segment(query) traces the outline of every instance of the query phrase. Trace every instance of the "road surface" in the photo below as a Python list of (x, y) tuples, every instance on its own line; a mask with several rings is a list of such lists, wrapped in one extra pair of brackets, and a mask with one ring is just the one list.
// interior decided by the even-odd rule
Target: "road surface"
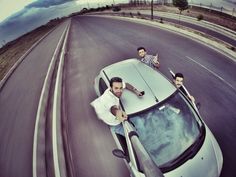
[(110, 135), (108, 128), (102, 122), (98, 121), (92, 108), (89, 104), (92, 100), (96, 98), (93, 88), (93, 80), (101, 68), (118, 61), (137, 56), (136, 48), (140, 46), (145, 46), (150, 53), (159, 52), (161, 63), (161, 71), (171, 78), (167, 68), (170, 67), (175, 71), (183, 72), (186, 77), (186, 85), (197, 100), (202, 106), (200, 111), (204, 120), (213, 132), (221, 147), (224, 155), (224, 165), (222, 177), (235, 176), (233, 162), (236, 162), (234, 154), (232, 155), (236, 146), (234, 139), (234, 135), (236, 135), (236, 124), (234, 123), (236, 116), (236, 111), (234, 108), (236, 104), (236, 92), (235, 63), (224, 56), (200, 44), (188, 39), (166, 31), (137, 24), (116, 20), (98, 17), (84, 17), (75, 17), (72, 21), (71, 31), (69, 39), (69, 47), (66, 71), (67, 75), (66, 78), (68, 109), (68, 116), (70, 135), (70, 141), (72, 144), (72, 151), (76, 176), (90, 177), (93, 176), (128, 176), (127, 172), (123, 166), (117, 166), (116, 159), (112, 156), (111, 151), (114, 147), (114, 143)]
[[(185, 76), (185, 84), (201, 105), (201, 114), (204, 120), (212, 131), (220, 145), (224, 156), (224, 164), (221, 177), (236, 177), (234, 166), (236, 162), (236, 156), (234, 152), (236, 148), (236, 126), (235, 122), (236, 114), (235, 106), (236, 102), (236, 65), (234, 61), (230, 60), (223, 55), (201, 44), (173, 33), (156, 28), (128, 22), (98, 17), (82, 17), (73, 17), (65, 66), (65, 75), (66, 101), (69, 136), (69, 141), (71, 149), (74, 173), (76, 177), (95, 177), (99, 176), (108, 177), (129, 177), (128, 171), (122, 160), (114, 157), (111, 153), (112, 149), (116, 147), (107, 126), (97, 119), (94, 111), (89, 103), (96, 98), (93, 88), (93, 81), (100, 69), (112, 63), (137, 56), (136, 47), (145, 46), (149, 53), (159, 53), (161, 64), (161, 71), (170, 78), (168, 67), (175, 71), (182, 72)], [(30, 53), (13, 74), (7, 82), (0, 94), (0, 176), (15, 177), (32, 177), (32, 149), (34, 126), (38, 101), (43, 83), (50, 60), (65, 26), (62, 25), (52, 33)]]
[(62, 24), (49, 35), (35, 48), (30, 53), (19, 66), (11, 76), (2, 89), (0, 93), (0, 177), (32, 177), (32, 164), (33, 142), (35, 120), (42, 87), (53, 53), (60, 38), (65, 28), (65, 24)]

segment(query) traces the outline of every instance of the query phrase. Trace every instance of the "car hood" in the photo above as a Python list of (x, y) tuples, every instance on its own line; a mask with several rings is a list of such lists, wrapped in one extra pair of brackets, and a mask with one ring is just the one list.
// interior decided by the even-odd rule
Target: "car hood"
[[(202, 146), (198, 152), (193, 158), (188, 160), (180, 166), (173, 170), (164, 174), (165, 177), (214, 177), (218, 177), (220, 172), (219, 173), (219, 168), (221, 172), (222, 164), (222, 163), (218, 161), (219, 157), (216, 155), (221, 156), (220, 160), (221, 158), (222, 160), (222, 154), (217, 143), (211, 143), (214, 141), (216, 142), (214, 137), (208, 128), (206, 126), (206, 136), (204, 142)], [(216, 152), (217, 147), (219, 150), (217, 154)]]
[(141, 91), (146, 91), (143, 97), (139, 97), (131, 92), (126, 90), (122, 93), (121, 101), (123, 108), (128, 115), (136, 113), (142, 111), (151, 107), (164, 100), (174, 93), (177, 90), (171, 82), (166, 78), (160, 72), (153, 69), (136, 59), (129, 59), (110, 65), (102, 70), (106, 75), (108, 80), (114, 77), (119, 77), (123, 79), (123, 81), (128, 83), (134, 86)]

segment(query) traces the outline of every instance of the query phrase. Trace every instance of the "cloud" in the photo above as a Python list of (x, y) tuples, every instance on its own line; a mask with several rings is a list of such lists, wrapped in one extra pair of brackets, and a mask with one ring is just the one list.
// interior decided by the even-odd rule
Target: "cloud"
[(68, 15), (74, 12), (80, 11), (82, 8), (82, 6), (80, 6), (75, 2), (69, 2), (65, 3), (55, 6), (51, 6), (47, 8), (37, 8), (39, 7), (26, 8), (10, 17), (2, 23), (0, 23), (0, 48), (3, 43), (8, 42), (15, 39), (20, 36), (44, 24), (45, 24), (52, 19), (59, 17), (67, 16)]
[[(3, 43), (8, 42), (15, 39), (20, 36), (46, 23), (52, 19), (69, 15), (69, 14), (80, 11), (84, 7), (88, 7), (88, 1), (89, 3), (89, 7), (92, 8), (99, 6), (108, 4), (113, 2), (110, 0), (55, 0), (39, 0), (32, 3), (22, 10), (9, 17), (0, 23), (0, 48)], [(121, 2), (122, 0), (118, 1)]]
[(32, 3), (25, 7), (28, 8), (33, 8), (31, 7), (40, 8), (48, 8), (48, 7), (62, 4), (72, 1), (76, 1), (74, 0), (39, 0), (37, 1)]

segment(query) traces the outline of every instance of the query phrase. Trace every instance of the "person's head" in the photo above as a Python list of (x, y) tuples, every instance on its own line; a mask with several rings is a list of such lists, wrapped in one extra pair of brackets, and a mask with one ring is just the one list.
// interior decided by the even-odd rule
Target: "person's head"
[(112, 93), (119, 98), (121, 97), (123, 90), (123, 86), (122, 79), (118, 77), (113, 77), (110, 81), (110, 85)]
[(183, 84), (184, 77), (182, 73), (176, 73), (174, 79), (174, 83), (177, 88), (181, 87)]
[(146, 49), (143, 47), (139, 47), (137, 48), (138, 54), (142, 59), (146, 54)]

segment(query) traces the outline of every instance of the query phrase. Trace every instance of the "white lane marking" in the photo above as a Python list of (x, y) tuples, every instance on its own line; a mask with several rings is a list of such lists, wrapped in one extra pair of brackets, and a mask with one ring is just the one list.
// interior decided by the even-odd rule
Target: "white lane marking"
[(203, 65), (196, 61), (190, 57), (186, 56), (187, 58), (200, 66), (205, 69), (219, 79), (234, 90), (236, 93), (236, 89), (232, 86), (234, 85), (232, 85), (228, 82), (225, 80), (220, 76), (214, 72)]
[(44, 116), (44, 112), (42, 110), (44, 109), (43, 106), (45, 103), (45, 99), (44, 97), (49, 93), (46, 93), (47, 88), (48, 88), (50, 78), (50, 73), (52, 69), (56, 59), (56, 54), (59, 49), (61, 41), (62, 41), (64, 34), (66, 30), (64, 30), (62, 36), (61, 36), (59, 41), (54, 52), (50, 63), (49, 66), (46, 76), (44, 81), (43, 86), (40, 97), (38, 107), (36, 118), (36, 120), (34, 132), (33, 149), (33, 177), (37, 177), (37, 154), (38, 146), (37, 148), (38, 136), (38, 132), (40, 124), (39, 122), (41, 117)]
[(64, 57), (66, 45), (66, 43), (68, 36), (70, 26), (70, 22), (69, 22), (66, 27), (65, 32), (64, 30), (63, 36), (65, 36), (64, 40), (62, 45), (63, 45), (61, 50), (58, 67), (56, 78), (55, 87), (53, 98), (53, 106), (52, 125), (52, 137), (53, 155), (54, 167), (55, 177), (63, 177), (67, 175), (63, 174), (64, 170), (60, 168), (60, 162), (59, 157), (62, 158), (62, 155), (59, 154), (58, 149), (58, 145), (59, 143), (62, 144), (62, 141), (58, 135), (59, 130), (58, 125), (60, 128), (61, 116), (61, 94), (62, 78), (64, 62)]
[(3, 78), (0, 82), (0, 90), (1, 90), (7, 81), (13, 73), (21, 63), (32, 50), (48, 35), (54, 30), (55, 30), (55, 27), (48, 32), (42, 37), (31, 46), (18, 60), (10, 69)]

